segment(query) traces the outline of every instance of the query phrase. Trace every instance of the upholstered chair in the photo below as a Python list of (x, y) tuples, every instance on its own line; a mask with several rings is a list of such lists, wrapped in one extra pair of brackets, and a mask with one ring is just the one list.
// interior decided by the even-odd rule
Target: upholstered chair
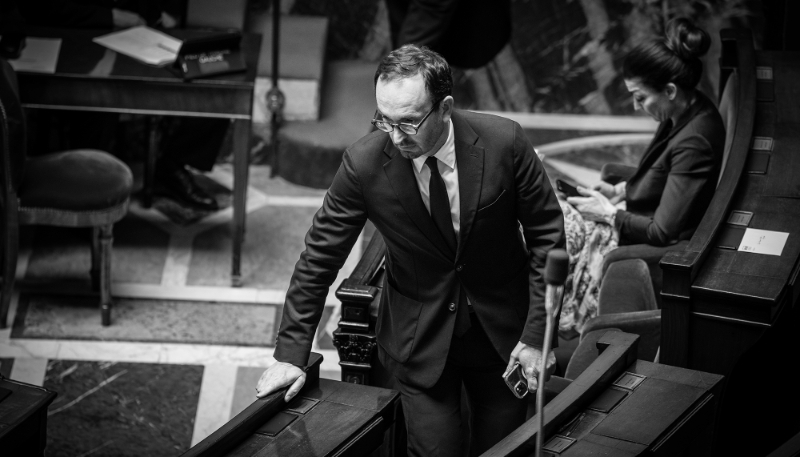
[(93, 289), (99, 292), (102, 325), (110, 325), (111, 296), (110, 287), (112, 226), (126, 214), (133, 183), (132, 173), (124, 163), (107, 153), (96, 150), (73, 150), (36, 157), (26, 157), (24, 116), (18, 95), (16, 75), (8, 63), (0, 58), (0, 141), (2, 168), (0, 175), (0, 207), (2, 214), (2, 287), (0, 293), (0, 327), (5, 328), (16, 272), (20, 225), (44, 225), (68, 227), (91, 227), (93, 236), (91, 276)]

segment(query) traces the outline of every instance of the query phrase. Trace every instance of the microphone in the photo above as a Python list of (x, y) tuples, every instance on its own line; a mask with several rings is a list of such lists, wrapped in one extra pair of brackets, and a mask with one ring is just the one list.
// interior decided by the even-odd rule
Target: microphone
[(547, 255), (544, 273), (544, 279), (546, 284), (545, 299), (545, 308), (549, 317), (553, 317), (560, 309), (562, 303), (563, 287), (568, 274), (569, 260), (567, 252), (562, 249), (553, 249)]
[(547, 254), (544, 272), (544, 278), (546, 286), (545, 295), (546, 325), (545, 334), (542, 351), (542, 356), (538, 376), (538, 383), (536, 404), (538, 423), (538, 428), (536, 440), (536, 456), (542, 456), (544, 414), (543, 412), (546, 363), (551, 347), (551, 341), (553, 336), (555, 323), (555, 316), (559, 313), (562, 303), (563, 287), (568, 274), (569, 260), (567, 252), (562, 249), (553, 249)]

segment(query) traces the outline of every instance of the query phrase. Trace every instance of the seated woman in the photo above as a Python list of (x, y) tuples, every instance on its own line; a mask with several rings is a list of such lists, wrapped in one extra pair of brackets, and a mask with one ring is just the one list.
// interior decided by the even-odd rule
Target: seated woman
[(576, 337), (586, 321), (596, 315), (602, 257), (618, 245), (647, 243), (656, 246), (664, 246), (691, 238), (712, 199), (720, 171), (725, 137), (723, 122), (715, 105), (695, 88), (702, 76), (702, 57), (711, 45), (709, 36), (686, 19), (680, 18), (668, 22), (666, 29), (666, 38), (637, 45), (625, 58), (623, 66), (624, 81), (633, 98), (633, 105), (661, 123), (637, 168), (629, 167), (631, 171), (608, 175), (608, 165), (603, 181), (592, 190), (579, 187), (582, 197), (570, 197), (561, 202), (564, 211), (568, 251), (570, 255), (570, 272), (565, 289), (559, 330), (562, 338)]

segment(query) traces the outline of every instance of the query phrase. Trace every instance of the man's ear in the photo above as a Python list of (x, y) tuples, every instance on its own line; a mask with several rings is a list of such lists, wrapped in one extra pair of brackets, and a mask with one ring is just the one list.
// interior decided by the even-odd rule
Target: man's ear
[(449, 121), (453, 112), (454, 108), (454, 101), (453, 97), (448, 95), (440, 102), (440, 108), (442, 115), (442, 120), (445, 122)]
[(678, 90), (677, 86), (673, 83), (669, 82), (664, 89), (667, 96), (670, 100), (674, 100), (677, 96)]

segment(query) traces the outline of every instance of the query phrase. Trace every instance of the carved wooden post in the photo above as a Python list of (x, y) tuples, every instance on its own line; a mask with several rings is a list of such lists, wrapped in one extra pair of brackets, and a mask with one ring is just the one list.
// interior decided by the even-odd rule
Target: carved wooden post
[(352, 383), (370, 385), (371, 360), (377, 343), (374, 326), (371, 317), (371, 308), (373, 304), (377, 307), (381, 291), (377, 279), (382, 269), (385, 250), (385, 243), (381, 236), (376, 233), (370, 243), (350, 278), (343, 281), (336, 293), (336, 297), (342, 302), (341, 320), (338, 327), (333, 333), (333, 342), (338, 351), (342, 373), (342, 381)]

